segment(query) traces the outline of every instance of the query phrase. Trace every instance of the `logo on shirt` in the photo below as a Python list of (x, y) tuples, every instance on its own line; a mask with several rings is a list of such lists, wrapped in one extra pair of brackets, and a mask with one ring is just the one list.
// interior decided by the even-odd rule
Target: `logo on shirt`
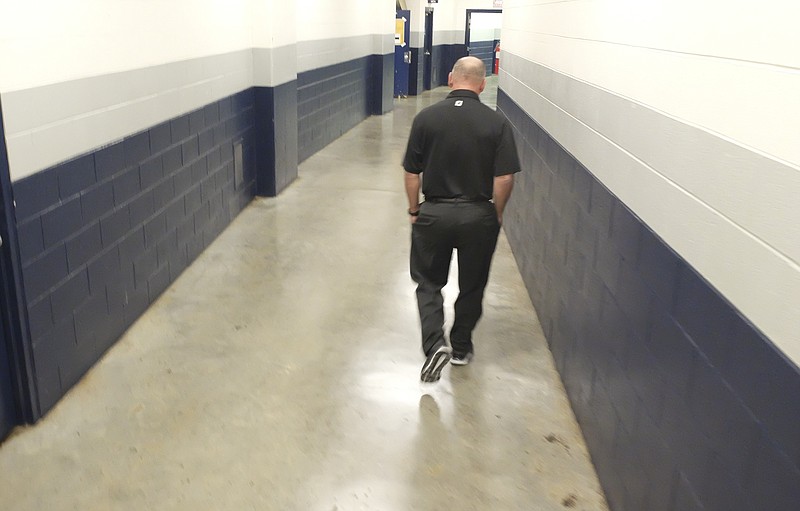
[(454, 104), (454, 106), (459, 107), (463, 105), (463, 100), (456, 100)]

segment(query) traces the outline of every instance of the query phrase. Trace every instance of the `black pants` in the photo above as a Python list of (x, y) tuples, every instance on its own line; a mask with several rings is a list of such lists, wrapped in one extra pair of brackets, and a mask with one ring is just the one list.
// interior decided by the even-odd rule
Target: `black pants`
[(450, 343), (456, 353), (472, 352), (472, 333), (482, 313), (482, 301), (500, 228), (494, 204), (485, 202), (438, 203), (426, 202), (421, 205), (420, 215), (412, 227), (410, 267), (412, 279), (418, 284), (416, 292), (421, 322), (423, 352), (427, 355), (435, 346), (444, 341), (444, 314), (442, 289), (447, 283), (452, 250), (456, 248), (458, 260), (459, 295), (455, 303), (455, 318), (450, 334)]

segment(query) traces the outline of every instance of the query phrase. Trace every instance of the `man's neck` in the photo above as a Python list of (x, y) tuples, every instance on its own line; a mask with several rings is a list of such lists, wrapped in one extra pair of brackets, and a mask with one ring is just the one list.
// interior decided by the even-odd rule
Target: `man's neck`
[(481, 92), (480, 90), (476, 90), (476, 89), (469, 86), (458, 86), (454, 85), (450, 88), (454, 91), (467, 91), (472, 92), (479, 96)]

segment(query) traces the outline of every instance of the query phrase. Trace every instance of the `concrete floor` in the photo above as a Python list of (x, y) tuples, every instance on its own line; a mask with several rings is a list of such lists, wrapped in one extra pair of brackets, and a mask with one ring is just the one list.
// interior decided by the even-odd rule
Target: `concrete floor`
[[(421, 355), (413, 286), (408, 274), (409, 229), (400, 163), (412, 117), (421, 108), (449, 92), (444, 88), (396, 102), (393, 113), (368, 119), (301, 165), (300, 178), (277, 199), (256, 199), (44, 420), (35, 426), (18, 430), (0, 448), (0, 507), (5, 510), (441, 510), (607, 510), (605, 501), (505, 237), (501, 236), (485, 301), (485, 314), (475, 334), (476, 358), (471, 366), (446, 369), (438, 384), (420, 384)], [(446, 288), (447, 304), (452, 304), (457, 288)], [(495, 91), (486, 91), (486, 101), (493, 104)]]

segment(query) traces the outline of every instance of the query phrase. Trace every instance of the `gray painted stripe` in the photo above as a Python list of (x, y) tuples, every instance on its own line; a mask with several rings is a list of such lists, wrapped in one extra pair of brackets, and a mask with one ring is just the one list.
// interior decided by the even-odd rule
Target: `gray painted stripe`
[(433, 37), (433, 45), (465, 44), (465, 30), (435, 30)]
[(347, 61), (369, 55), (393, 53), (393, 34), (381, 34), (322, 41), (305, 42), (274, 48), (256, 48), (70, 81), (3, 94), (4, 117), (12, 180), (16, 180), (170, 119), (253, 86), (277, 86), (295, 80), (298, 72)]
[[(23, 90), (3, 93), (6, 128), (11, 135), (106, 109), (113, 108), (167, 92), (180, 90), (197, 84), (210, 83), (225, 76), (240, 75), (246, 77), (251, 73), (252, 59), (250, 49), (237, 52), (177, 62), (64, 82)], [(169, 115), (164, 118), (174, 117)]]
[(424, 32), (419, 32), (411, 31), (410, 36), (409, 45), (412, 47), (419, 48), (424, 46)]
[(253, 48), (254, 85), (261, 87), (275, 87), (297, 79), (297, 46), (295, 44), (274, 48)]
[[(435, 30), (433, 37), (433, 45), (458, 44), (464, 44), (465, 40), (465, 30)], [(410, 45), (413, 47), (424, 47), (424, 31), (412, 31), (410, 34)]]
[(297, 73), (370, 55), (393, 53), (394, 45), (393, 34), (375, 34), (325, 41), (311, 41), (274, 48), (256, 48), (54, 84), (2, 94), (11, 179), (16, 180), (208, 104), (256, 85), (274, 87), (296, 79)]
[[(465, 34), (464, 30), (459, 30), (441, 31), (434, 31), (433, 44), (436, 45), (464, 44), (465, 40)], [(414, 48), (422, 48), (424, 45), (424, 32), (411, 32), (410, 41), (410, 46)]]
[(366, 35), (325, 40), (305, 41), (297, 42), (297, 73), (303, 72), (345, 62), (370, 55), (381, 55), (394, 53), (394, 34), (372, 34)]
[(251, 87), (253, 83), (253, 51), (249, 49), (240, 51), (71, 81), (2, 94), (12, 181), (16, 180), (114, 141)]
[[(786, 223), (796, 216), (796, 201), (774, 200), (782, 194), (798, 196), (798, 175), (795, 169), (630, 100), (509, 53), (504, 51), (500, 87), (620, 198), (647, 224), (706, 278), (794, 361), (800, 361), (800, 340), (796, 312), (800, 307), (800, 272), (794, 261), (797, 232)], [(752, 185), (744, 190), (736, 188), (743, 175)], [(688, 179), (694, 174), (703, 175), (705, 179)], [(774, 176), (777, 181), (763, 179), (764, 175)], [(735, 205), (747, 205), (738, 211)]]
[[(526, 85), (621, 147), (683, 189), (760, 239), (765, 240), (778, 251), (800, 265), (800, 219), (796, 203), (800, 195), (800, 174), (797, 169), (725, 139), (716, 134), (688, 124), (643, 105), (509, 53), (504, 56), (504, 68), (512, 75), (522, 78)], [(788, 224), (776, 223), (775, 218), (796, 219)]]

